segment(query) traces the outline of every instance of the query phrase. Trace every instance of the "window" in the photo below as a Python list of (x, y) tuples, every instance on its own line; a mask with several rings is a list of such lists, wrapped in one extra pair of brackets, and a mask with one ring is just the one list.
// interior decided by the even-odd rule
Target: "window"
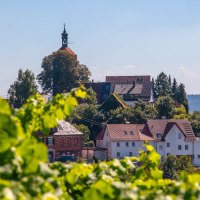
[(162, 137), (163, 136), (159, 133), (156, 134), (157, 138), (161, 139)]
[(129, 152), (129, 157), (132, 157), (132, 152)]
[(167, 143), (167, 147), (170, 147), (170, 143)]
[(185, 145), (185, 150), (188, 150), (188, 145)]
[(120, 152), (117, 152), (117, 157), (120, 158)]
[(132, 147), (135, 147), (135, 142), (132, 142)]
[(178, 139), (181, 139), (182, 136), (180, 132), (178, 135)]
[(163, 150), (163, 146), (161, 145), (159, 145), (159, 150)]
[(130, 146), (129, 145), (128, 141), (127, 143), (126, 141), (126, 147)]
[(182, 149), (181, 145), (178, 145), (178, 150), (181, 150)]
[(48, 137), (48, 143), (46, 144), (50, 145), (53, 145), (53, 138), (52, 137)]
[(126, 131), (124, 131), (125, 135), (127, 135), (129, 133)]
[(120, 142), (117, 142), (117, 147), (120, 147)]
[(200, 159), (200, 155), (198, 155), (198, 159)]
[(129, 134), (134, 135), (134, 132), (132, 131), (129, 132), (131, 133)]

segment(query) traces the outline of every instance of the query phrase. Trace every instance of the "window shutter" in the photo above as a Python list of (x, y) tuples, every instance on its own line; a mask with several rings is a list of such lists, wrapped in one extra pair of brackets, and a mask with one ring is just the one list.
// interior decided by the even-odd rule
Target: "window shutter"
[(48, 146), (48, 138), (46, 138), (46, 143)]

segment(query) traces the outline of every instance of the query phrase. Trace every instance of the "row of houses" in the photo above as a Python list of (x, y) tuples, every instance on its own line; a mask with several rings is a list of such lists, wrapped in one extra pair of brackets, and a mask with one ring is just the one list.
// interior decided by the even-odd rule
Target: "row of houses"
[(163, 158), (170, 154), (178, 156), (185, 155), (191, 156), (194, 166), (200, 166), (200, 142), (199, 138), (196, 138), (189, 121), (187, 120), (175, 120), (160, 119), (156, 120), (148, 120), (146, 124), (108, 124), (101, 130), (97, 136), (94, 151), (90, 148), (90, 150), (83, 148), (83, 133), (82, 133), (69, 123), (64, 120), (58, 122), (58, 127), (53, 130), (49, 136), (45, 136), (41, 134), (38, 135), (48, 148), (49, 161), (54, 161), (62, 155), (73, 155), (81, 158), (83, 157), (92, 160), (93, 156), (101, 160), (105, 160), (117, 158), (120, 159), (126, 157), (138, 156), (141, 149), (144, 149), (144, 143), (147, 142), (152, 145), (161, 156)]
[(144, 149), (144, 142), (147, 142), (152, 145), (155, 149), (162, 157), (162, 158), (167, 156), (170, 154), (178, 156), (185, 155), (191, 156), (195, 166), (200, 166), (200, 143), (199, 138), (196, 138), (192, 129), (190, 122), (187, 120), (172, 120), (161, 119), (157, 120), (148, 120), (146, 124), (108, 124), (98, 135), (96, 139), (96, 145), (95, 156), (101, 160), (111, 159), (115, 158), (119, 158), (134, 156), (139, 156), (139, 149)]

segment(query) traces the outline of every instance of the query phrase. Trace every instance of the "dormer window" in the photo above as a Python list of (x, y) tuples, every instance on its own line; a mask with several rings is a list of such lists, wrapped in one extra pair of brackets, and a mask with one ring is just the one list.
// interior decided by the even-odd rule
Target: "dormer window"
[(59, 124), (58, 125), (59, 130), (63, 130), (62, 126)]
[(125, 135), (127, 135), (129, 133), (126, 131), (124, 131)]
[(134, 135), (134, 132), (132, 131), (129, 132), (131, 133), (129, 134)]
[(157, 136), (157, 138), (161, 139), (162, 135), (159, 133), (155, 135)]

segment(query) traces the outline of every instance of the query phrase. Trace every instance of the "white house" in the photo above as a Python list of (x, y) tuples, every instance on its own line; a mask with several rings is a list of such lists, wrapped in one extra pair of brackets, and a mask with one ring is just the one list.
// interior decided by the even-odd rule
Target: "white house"
[[(153, 146), (154, 144), (154, 139), (147, 133), (142, 133), (142, 131), (144, 127), (144, 125), (134, 124), (108, 124), (105, 129), (101, 131), (97, 137), (96, 141), (96, 145), (98, 149), (95, 152), (95, 156), (99, 158), (100, 159), (105, 159), (105, 148), (107, 149), (106, 156), (109, 158), (122, 158), (128, 156), (138, 156), (139, 150), (139, 149), (143, 149), (145, 147), (143, 145), (145, 141), (149, 141)], [(102, 156), (103, 148), (104, 150), (104, 156)]]
[[(196, 138), (192, 129), (190, 122), (187, 120), (171, 120), (162, 119), (158, 120), (148, 120), (146, 124), (108, 124), (105, 129), (100, 132), (96, 139), (96, 145), (98, 149), (95, 152), (95, 156), (99, 157), (99, 159), (114, 158), (122, 158), (128, 156), (138, 156), (139, 150), (143, 148), (143, 143), (146, 141), (153, 145), (157, 152), (163, 157), (165, 157), (170, 154), (178, 156), (181, 155), (187, 155), (193, 157), (193, 162), (195, 166), (200, 166), (200, 140)], [(99, 154), (104, 155), (103, 157)]]

